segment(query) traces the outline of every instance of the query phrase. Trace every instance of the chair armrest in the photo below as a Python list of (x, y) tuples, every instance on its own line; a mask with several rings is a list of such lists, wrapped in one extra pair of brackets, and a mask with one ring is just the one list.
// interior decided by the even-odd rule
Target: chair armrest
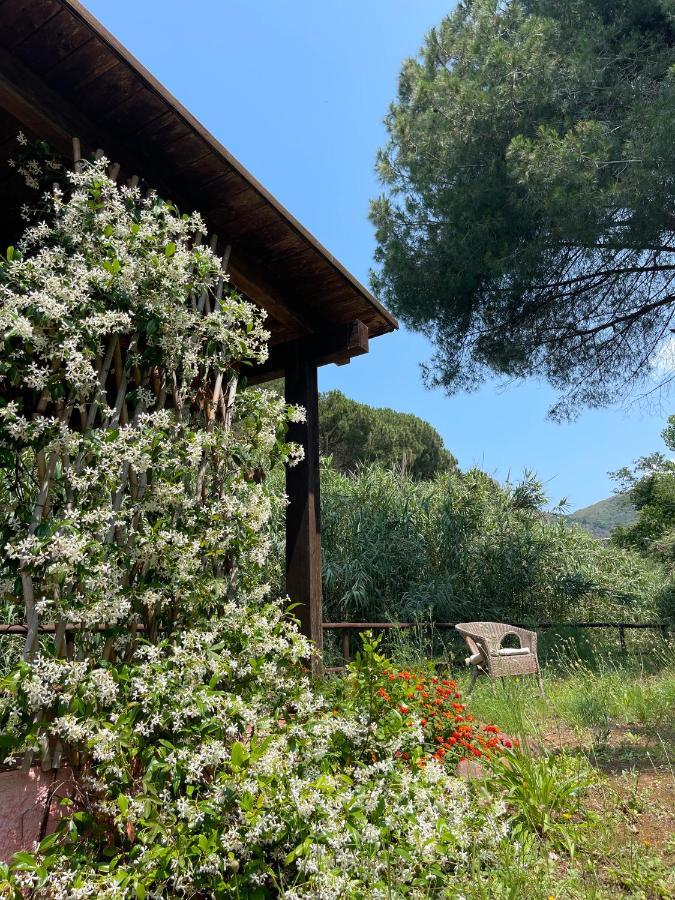
[(537, 634), (535, 631), (519, 628), (513, 628), (512, 631), (518, 636), (521, 641), (521, 647), (527, 647), (532, 653), (536, 654), (537, 650)]

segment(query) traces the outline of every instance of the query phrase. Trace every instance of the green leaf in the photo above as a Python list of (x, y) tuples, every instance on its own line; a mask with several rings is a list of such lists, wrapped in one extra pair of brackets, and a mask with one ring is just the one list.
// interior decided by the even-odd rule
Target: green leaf
[(231, 750), (231, 766), (236, 769), (241, 768), (248, 756), (247, 752), (242, 744), (238, 741), (233, 743)]
[(173, 242), (169, 242), (165, 247), (165, 255), (169, 258), (173, 257), (176, 251), (176, 244)]
[(286, 857), (284, 861), (285, 866), (289, 865), (297, 859), (304, 856), (312, 845), (312, 839), (309, 835), (305, 840), (291, 851)]
[(26, 871), (37, 871), (38, 867), (38, 864), (34, 856), (27, 852), (21, 851), (14, 854), (11, 861), (12, 867), (15, 868)]

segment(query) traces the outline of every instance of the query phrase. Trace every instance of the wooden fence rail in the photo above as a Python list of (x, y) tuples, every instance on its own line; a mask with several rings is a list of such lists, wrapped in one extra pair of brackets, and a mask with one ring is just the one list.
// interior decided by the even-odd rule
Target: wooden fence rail
[[(444, 622), (322, 622), (323, 631), (336, 631), (340, 632), (343, 667), (333, 667), (333, 671), (342, 668), (351, 660), (351, 635), (355, 632), (370, 630), (377, 631), (414, 629), (419, 627), (431, 635), (435, 629), (442, 630), (455, 629), (456, 623)], [(651, 629), (660, 631), (664, 640), (668, 640), (671, 623), (663, 622), (606, 622), (542, 622), (534, 624), (528, 623), (523, 624), (515, 623), (518, 627), (530, 628), (537, 631), (556, 628), (607, 629), (617, 629), (622, 652), (627, 652), (626, 641), (626, 629)], [(24, 623), (0, 624), (0, 638), (4, 635), (25, 635), (29, 629)], [(71, 653), (75, 633), (82, 629), (76, 625), (65, 624), (61, 626), (65, 633), (69, 649)], [(55, 634), (57, 627), (56, 623), (41, 623), (38, 627), (38, 634)], [(102, 624), (95, 628), (87, 627), (87, 631), (111, 632), (120, 627)], [(136, 629), (141, 633), (144, 629), (143, 624), (139, 623)]]
[[(351, 658), (351, 636), (353, 632), (369, 630), (381, 631), (396, 629), (402, 630), (420, 628), (432, 634), (435, 629), (454, 629), (457, 623), (441, 622), (322, 622), (323, 631), (340, 631), (343, 666), (332, 668), (336, 670), (347, 665)], [(529, 628), (537, 631), (558, 628), (585, 628), (618, 629), (621, 652), (627, 652), (626, 641), (626, 629), (652, 629), (660, 631), (665, 641), (668, 639), (669, 624), (665, 622), (623, 622), (611, 621), (609, 622), (542, 622), (534, 624), (528, 623), (514, 623), (518, 627)]]

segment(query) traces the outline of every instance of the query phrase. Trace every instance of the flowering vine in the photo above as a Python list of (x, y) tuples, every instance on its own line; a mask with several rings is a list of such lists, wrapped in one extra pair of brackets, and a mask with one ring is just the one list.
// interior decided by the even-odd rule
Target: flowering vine
[[(268, 476), (275, 466), (296, 462), (300, 450), (285, 443), (286, 423), (303, 415), (270, 391), (242, 388), (241, 376), (267, 354), (263, 316), (228, 287), (222, 262), (203, 240), (207, 233), (199, 215), (184, 215), (154, 193), (116, 184), (104, 159), (83, 163), (70, 173), (31, 158), (26, 147), (17, 167), (31, 185), (55, 182), (41, 197), (22, 238), (0, 262), (0, 536), (3, 548), (0, 579), (25, 605), (27, 632), (24, 660), (0, 681), (0, 725), (6, 766), (41, 758), (43, 765), (74, 770), (66, 817), (34, 854), (22, 854), (0, 872), (0, 888), (15, 898), (273, 897), (429, 896), (455, 872), (489, 862), (507, 832), (502, 804), (473, 805), (468, 787), (426, 751), (421, 711), (409, 720), (397, 709), (377, 710), (371, 685), (390, 683), (375, 649), (367, 649), (336, 709), (329, 694), (311, 686), (303, 664), (312, 650), (269, 590), (270, 521), (286, 500)], [(39, 637), (43, 623), (55, 623), (55, 639)], [(77, 628), (74, 655), (64, 636)], [(424, 767), (409, 765), (409, 755), (426, 758)]]

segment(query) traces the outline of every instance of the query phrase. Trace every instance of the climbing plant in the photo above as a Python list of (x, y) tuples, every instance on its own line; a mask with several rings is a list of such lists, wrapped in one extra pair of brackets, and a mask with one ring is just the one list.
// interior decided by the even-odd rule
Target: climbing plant
[(507, 830), (502, 804), (472, 805), (468, 787), (430, 753), (420, 711), (381, 706), (387, 663), (370, 644), (336, 709), (329, 696), (311, 687), (305, 665), (312, 650), (287, 613), (285, 598), (269, 596), (270, 525), (285, 499), (271, 470), (299, 459), (299, 449), (285, 442), (286, 423), (304, 414), (269, 391), (239, 390), (240, 376), (267, 353), (262, 315), (227, 286), (224, 255), (204, 245), (205, 227), (199, 215), (186, 216), (153, 193), (119, 182), (103, 157), (61, 172), (54, 157), (35, 158), (27, 146), (16, 168), (40, 192), (21, 241), (7, 251), (0, 267), (0, 457), (3, 590), (22, 600), (27, 624), (23, 660), (0, 681), (0, 745), (6, 766), (37, 763), (59, 775), (70, 770), (66, 816), (35, 852), (18, 854), (10, 866), (0, 866), (0, 893), (17, 898), (271, 897), (360, 897), (392, 888), (417, 897), (491, 858)]

